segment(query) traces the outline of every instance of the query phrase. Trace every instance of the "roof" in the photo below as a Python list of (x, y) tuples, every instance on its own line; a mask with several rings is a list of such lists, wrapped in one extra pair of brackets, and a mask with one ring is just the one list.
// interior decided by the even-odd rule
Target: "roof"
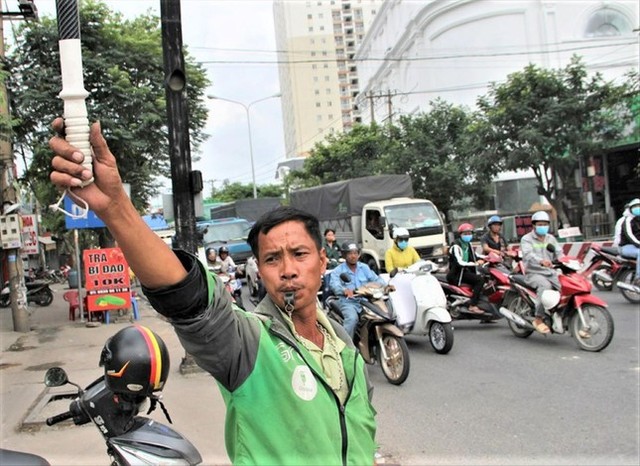
[(165, 220), (162, 214), (151, 214), (142, 216), (142, 218), (151, 230), (164, 230), (169, 229), (169, 226)]

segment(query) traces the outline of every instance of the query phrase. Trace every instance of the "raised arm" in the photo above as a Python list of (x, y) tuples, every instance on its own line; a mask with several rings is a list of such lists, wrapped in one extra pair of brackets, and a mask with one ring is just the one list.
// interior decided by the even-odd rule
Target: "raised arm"
[[(157, 288), (177, 283), (185, 277), (187, 273), (181, 262), (169, 247), (146, 224), (138, 213), (124, 190), (115, 159), (102, 135), (99, 123), (94, 123), (90, 130), (90, 141), (93, 151), (93, 175), (96, 181), (83, 188), (79, 188), (82, 181), (90, 179), (92, 174), (81, 165), (85, 156), (59, 136), (52, 137), (49, 144), (55, 155), (51, 162), (53, 170), (50, 175), (51, 182), (61, 189), (72, 188), (73, 193), (87, 203), (89, 207), (105, 223), (122, 250), (129, 264), (142, 284), (149, 288)], [(63, 120), (59, 118), (53, 122), (54, 129), (60, 134), (63, 129)]]

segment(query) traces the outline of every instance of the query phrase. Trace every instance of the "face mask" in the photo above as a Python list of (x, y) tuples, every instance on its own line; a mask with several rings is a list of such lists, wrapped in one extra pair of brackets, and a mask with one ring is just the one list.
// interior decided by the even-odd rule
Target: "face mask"
[(472, 241), (473, 235), (461, 235), (461, 240), (468, 243)]
[(631, 209), (631, 213), (635, 216), (637, 217), (640, 216), (640, 207), (634, 207)]
[(408, 246), (408, 241), (399, 241), (397, 244), (400, 250), (405, 250)]
[(536, 234), (539, 236), (544, 236), (548, 233), (549, 229), (549, 226), (536, 226), (535, 229)]

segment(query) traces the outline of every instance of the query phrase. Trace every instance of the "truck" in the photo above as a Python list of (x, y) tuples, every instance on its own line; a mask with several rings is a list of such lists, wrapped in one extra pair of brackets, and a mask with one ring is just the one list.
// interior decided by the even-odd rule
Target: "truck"
[(233, 217), (246, 219), (251, 222), (255, 222), (263, 214), (280, 206), (282, 199), (275, 197), (259, 198), (241, 199), (215, 206), (210, 209), (210, 218), (215, 219)]
[(205, 221), (197, 222), (197, 230), (202, 236), (202, 242), (205, 249), (212, 247), (218, 250), (222, 246), (228, 247), (230, 255), (237, 265), (244, 264), (252, 254), (251, 249), (247, 242), (248, 234), (253, 224), (246, 219), (233, 217), (231, 218), (224, 218)]
[(410, 236), (409, 244), (416, 249), (421, 258), (443, 264), (446, 260), (446, 227), (441, 214), (433, 203), (426, 199), (414, 199), (411, 179), (409, 175), (376, 175), (340, 181), (319, 186), (294, 190), (290, 192), (290, 205), (313, 214), (320, 221), (321, 231), (330, 228), (335, 230), (338, 242), (354, 241), (361, 246), (361, 260), (378, 273), (385, 270), (384, 258), (386, 250), (393, 246), (393, 228), (403, 227), (409, 230)]

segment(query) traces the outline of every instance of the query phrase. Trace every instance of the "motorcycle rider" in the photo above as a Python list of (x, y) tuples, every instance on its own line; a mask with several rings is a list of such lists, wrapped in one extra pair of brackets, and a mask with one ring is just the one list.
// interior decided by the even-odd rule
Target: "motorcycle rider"
[(216, 248), (210, 247), (206, 249), (206, 253), (207, 265), (210, 269), (218, 265), (220, 265), (220, 262)]
[(328, 260), (327, 269), (332, 269), (336, 267), (341, 257), (341, 250), (336, 240), (335, 234), (335, 230), (331, 228), (327, 228), (324, 232), (324, 240), (323, 247)]
[(492, 252), (502, 257), (506, 257), (508, 253), (507, 249), (508, 245), (506, 240), (501, 231), (503, 223), (501, 217), (497, 215), (493, 215), (488, 219), (487, 224), (488, 231), (480, 238), (482, 249), (484, 254), (487, 255)]
[(640, 198), (636, 198), (629, 202), (629, 210), (633, 216), (626, 217), (622, 225), (620, 240), (620, 252), (622, 256), (636, 260), (636, 272), (634, 285), (640, 286)]
[[(54, 154), (50, 179), (58, 188), (69, 189), (104, 221), (140, 280), (151, 305), (172, 324), (186, 351), (216, 379), (227, 409), (225, 432), (227, 450), (232, 464), (281, 464), (285, 465), (350, 464), (372, 464), (374, 460), (376, 424), (363, 357), (358, 353), (342, 327), (331, 323), (317, 305), (317, 293), (326, 264), (317, 218), (287, 206), (269, 212), (254, 225), (248, 238), (268, 294), (252, 314), (234, 308), (220, 280), (208, 272), (192, 254), (168, 248), (162, 239), (147, 226), (125, 192), (115, 159), (100, 131), (99, 122), (90, 127), (94, 172), (81, 166), (84, 155), (58, 135), (49, 140)], [(63, 130), (63, 119), (57, 118), (53, 128), (60, 134)], [(256, 412), (268, 412), (268, 423)], [(94, 176), (94, 182), (81, 188), (81, 184)]]
[[(528, 284), (536, 290), (536, 301), (535, 318), (532, 324), (539, 333), (546, 334), (550, 333), (550, 328), (543, 322), (544, 310), (541, 297), (544, 290), (560, 290), (560, 285), (557, 272), (553, 267), (553, 261), (563, 256), (562, 252), (555, 237), (548, 233), (550, 225), (550, 218), (548, 213), (544, 211), (538, 211), (533, 214), (531, 220), (534, 229), (521, 238), (520, 247), (525, 273), (525, 278)], [(548, 249), (548, 245), (553, 245), (553, 252)]]
[(633, 215), (630, 210), (630, 206), (628, 202), (627, 204), (625, 204), (623, 213), (621, 217), (617, 220), (615, 225), (613, 238), (613, 242), (612, 246), (616, 248), (620, 249), (620, 242), (622, 234), (622, 227), (626, 218), (628, 217), (632, 217)]
[(236, 265), (232, 258), (229, 254), (229, 249), (225, 246), (221, 246), (218, 251), (219, 259), (219, 263), (222, 267), (221, 268), (221, 273), (232, 273), (236, 270)]
[(409, 267), (411, 265), (419, 261), (420, 257), (415, 249), (409, 245), (409, 231), (405, 228), (401, 227), (397, 227), (393, 229), (394, 244), (385, 252), (385, 268), (390, 274), (393, 269)]
[(447, 281), (451, 284), (459, 286), (463, 283), (469, 284), (472, 288), (473, 293), (468, 306), (469, 312), (477, 314), (485, 313), (477, 306), (484, 283), (484, 278), (476, 272), (476, 266), (485, 262), (477, 257), (471, 246), (474, 228), (472, 224), (468, 223), (463, 223), (458, 228), (459, 237), (450, 248), (449, 253), (449, 270), (446, 277)]
[[(343, 316), (343, 326), (352, 339), (353, 339), (361, 308), (360, 301), (365, 298), (354, 297), (355, 290), (366, 283), (375, 282), (385, 286), (387, 285), (384, 280), (371, 270), (369, 266), (358, 260), (360, 256), (360, 250), (357, 244), (350, 242), (344, 242), (341, 248), (345, 261), (332, 271), (330, 281), (330, 287), (332, 292), (339, 297), (338, 306)], [(344, 283), (340, 277), (342, 273), (347, 273), (351, 279), (348, 283)]]

